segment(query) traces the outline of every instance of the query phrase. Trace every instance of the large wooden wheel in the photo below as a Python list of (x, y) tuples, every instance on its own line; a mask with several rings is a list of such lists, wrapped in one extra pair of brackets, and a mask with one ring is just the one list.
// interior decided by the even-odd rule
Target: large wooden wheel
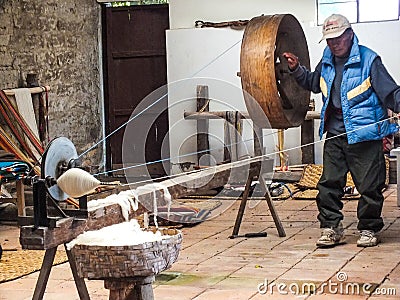
[[(265, 116), (269, 119), (270, 127), (280, 129), (299, 126), (303, 121), (307, 112), (311, 93), (300, 87), (289, 73), (286, 60), (282, 55), (285, 52), (291, 52), (298, 56), (301, 64), (309, 69), (310, 65), (307, 43), (301, 26), (295, 17), (289, 14), (281, 15), (262, 16), (251, 19), (246, 27), (242, 42), (240, 60), (240, 73), (246, 106), (253, 121), (261, 128), (266, 128)], [(261, 114), (260, 105), (265, 115)]]

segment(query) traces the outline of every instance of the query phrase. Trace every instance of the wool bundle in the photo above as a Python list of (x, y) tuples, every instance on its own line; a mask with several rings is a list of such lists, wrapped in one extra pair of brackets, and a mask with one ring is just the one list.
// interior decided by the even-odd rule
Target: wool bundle
[(101, 185), (101, 182), (89, 173), (79, 168), (70, 168), (57, 179), (57, 184), (59, 188), (71, 197), (78, 198), (85, 195), (95, 191), (95, 189)]

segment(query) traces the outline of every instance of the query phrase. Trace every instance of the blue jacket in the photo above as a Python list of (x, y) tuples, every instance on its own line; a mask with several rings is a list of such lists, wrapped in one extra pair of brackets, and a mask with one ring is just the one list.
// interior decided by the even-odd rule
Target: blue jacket
[[(372, 64), (377, 55), (375, 52), (364, 46), (359, 45), (355, 34), (348, 61), (345, 63), (341, 88), (341, 102), (343, 114), (343, 118), (349, 144), (372, 140), (379, 140), (388, 135), (397, 131), (397, 126), (386, 120), (388, 118), (387, 109), (383, 105), (372, 88), (370, 74)], [(325, 129), (325, 125), (326, 115), (331, 89), (335, 75), (335, 69), (333, 61), (333, 55), (328, 47), (326, 47), (321, 61), (321, 67), (320, 88), (322, 93), (323, 105), (321, 112), (321, 120), (319, 132), (321, 139)]]

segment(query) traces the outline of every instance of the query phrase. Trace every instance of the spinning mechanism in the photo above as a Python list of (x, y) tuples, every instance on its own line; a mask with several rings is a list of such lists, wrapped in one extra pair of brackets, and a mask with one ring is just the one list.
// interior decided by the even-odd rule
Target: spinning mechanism
[[(59, 137), (50, 142), (43, 154), (41, 166), (41, 176), (29, 176), (24, 179), (24, 184), (33, 186), (33, 211), (34, 209), (33, 222), (34, 228), (41, 226), (52, 228), (56, 227), (57, 220), (72, 217), (79, 219), (84, 219), (88, 217), (87, 206), (87, 194), (94, 192), (96, 188), (107, 185), (115, 185), (115, 183), (102, 183), (84, 170), (80, 168), (80, 163), (75, 146), (70, 140), (64, 137)], [(77, 209), (69, 209), (61, 208), (59, 204), (71, 197), (76, 198), (79, 200)], [(31, 223), (32, 217), (19, 217), (20, 223), (26, 225)]]
[[(24, 179), (24, 184), (33, 186), (33, 222), (34, 228), (38, 228), (39, 226), (43, 226), (52, 228), (56, 227), (57, 220), (61, 218), (66, 218), (73, 215), (78, 217), (87, 218), (87, 205), (85, 196), (79, 199), (79, 209), (68, 211), (60, 207), (59, 203), (67, 199), (68, 195), (58, 187), (57, 180), (67, 169), (77, 165), (76, 159), (78, 155), (74, 146), (67, 138), (58, 138), (49, 143), (42, 157), (41, 168), (41, 175), (29, 176)], [(19, 217), (20, 225), (26, 225), (32, 223), (32, 217)]]

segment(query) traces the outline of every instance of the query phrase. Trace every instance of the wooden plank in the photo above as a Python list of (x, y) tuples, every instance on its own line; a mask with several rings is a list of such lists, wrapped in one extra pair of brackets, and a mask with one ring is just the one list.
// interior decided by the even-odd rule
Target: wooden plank
[[(50, 87), (48, 86), (45, 86), (41, 87), (35, 87), (29, 88), (31, 92), (31, 94), (36, 94), (41, 93), (46, 91), (44, 90), (50, 91)], [(15, 92), (13, 90), (7, 89), (2, 91), (8, 96), (14, 96), (15, 94)]]
[[(89, 215), (87, 219), (63, 218), (57, 221), (56, 228), (41, 227), (34, 229), (33, 225), (26, 226), (22, 226), (20, 230), (20, 243), (23, 249), (40, 250), (45, 250), (69, 242), (75, 238), (80, 234), (87, 230), (94, 230), (98, 229), (125, 221), (120, 205), (116, 204), (111, 204), (88, 212)], [(130, 220), (146, 211), (142, 205), (137, 211), (132, 211), (129, 215)]]
[[(109, 204), (94, 210), (89, 210), (87, 219), (64, 218), (56, 222), (56, 228), (40, 227), (34, 230), (33, 226), (22, 226), (20, 230), (20, 243), (23, 249), (35, 249), (39, 250), (48, 249), (68, 242), (72, 240), (81, 233), (87, 230), (93, 230), (98, 229), (125, 221), (121, 208), (118, 204)], [(260, 165), (264, 157), (256, 157), (250, 159), (211, 167), (192, 174), (187, 174), (163, 181), (159, 184), (168, 189), (173, 198), (178, 198), (186, 195), (193, 194), (200, 190), (204, 189), (209, 190), (214, 188), (223, 186), (230, 180), (233, 175), (244, 181), (247, 180), (249, 173), (253, 173), (260, 169)], [(129, 220), (148, 210), (153, 212), (154, 198), (152, 189), (138, 189), (139, 210), (135, 211), (131, 211), (129, 215)], [(166, 206), (167, 203), (163, 195), (163, 188), (156, 188), (155, 191), (157, 206)], [(114, 190), (114, 193), (129, 189), (131, 186), (125, 185)], [(268, 159), (272, 171), (272, 166), (273, 160)]]
[(269, 192), (268, 187), (264, 179), (262, 178), (261, 177), (259, 181), (262, 187), (262, 188), (265, 192), (265, 198), (270, 211), (274, 221), (276, 227), (278, 231), (279, 237), (285, 237), (286, 235), (285, 231), (278, 215), (276, 211), (275, 207), (273, 203)]
[(112, 58), (114, 59), (129, 58), (148, 57), (157, 57), (161, 56), (161, 57), (166, 55), (166, 53), (165, 49), (153, 49), (151, 50), (139, 50), (112, 52)]
[[(210, 111), (208, 112), (184, 112), (184, 118), (187, 119), (216, 119), (225, 118), (226, 116), (226, 112), (224, 111)], [(308, 111), (305, 117), (305, 120), (320, 119), (320, 113), (318, 112), (312, 111)], [(248, 119), (250, 118), (249, 114), (244, 112), (240, 112), (242, 120), (243, 119)]]

